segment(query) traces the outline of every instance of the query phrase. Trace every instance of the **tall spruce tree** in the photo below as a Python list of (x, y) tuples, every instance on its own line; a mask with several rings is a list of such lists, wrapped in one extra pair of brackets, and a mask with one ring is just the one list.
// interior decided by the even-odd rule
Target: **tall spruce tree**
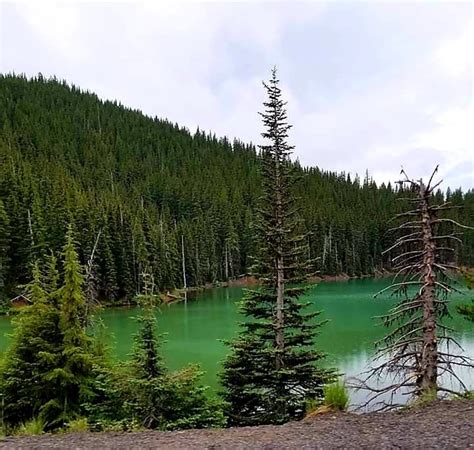
[(85, 332), (85, 298), (83, 290), (83, 279), (82, 270), (74, 242), (74, 234), (71, 226), (69, 226), (63, 251), (64, 265), (64, 282), (59, 292), (60, 304), (60, 326), (63, 336), (62, 367), (57, 370), (58, 386), (58, 394), (53, 408), (58, 408), (62, 411), (59, 417), (66, 421), (79, 414), (81, 402), (89, 393), (92, 371), (92, 359), (91, 340)]
[(228, 405), (226, 412), (230, 425), (251, 425), (275, 423), (281, 423), (304, 416), (306, 400), (322, 397), (322, 387), (333, 375), (332, 371), (319, 368), (316, 363), (325, 355), (314, 349), (314, 339), (321, 324), (314, 324), (313, 320), (319, 313), (304, 312), (308, 304), (298, 301), (305, 289), (301, 287), (287, 287), (291, 283), (299, 283), (308, 267), (306, 237), (302, 232), (293, 192), (294, 168), (289, 159), (293, 147), (287, 143), (288, 129), (287, 116), (275, 68), (269, 83), (263, 83), (268, 96), (262, 116), (265, 131), (261, 134), (269, 143), (261, 146), (263, 190), (256, 226), (259, 248), (254, 273), (265, 284), (262, 289), (248, 291), (242, 302), (242, 311), (246, 318), (239, 337), (230, 344), (231, 354), (225, 362), (222, 383), (225, 389), (223, 396)]

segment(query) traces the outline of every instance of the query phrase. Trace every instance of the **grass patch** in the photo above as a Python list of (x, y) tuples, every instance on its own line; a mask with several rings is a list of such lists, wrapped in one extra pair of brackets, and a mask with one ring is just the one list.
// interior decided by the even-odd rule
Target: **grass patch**
[(474, 400), (474, 390), (470, 390), (472, 391), (467, 391), (466, 393), (459, 397), (463, 398), (461, 399)]
[(350, 398), (345, 385), (341, 380), (324, 387), (323, 392), (324, 396), (324, 400), (318, 399), (309, 399), (306, 403), (306, 413), (305, 417), (312, 417), (321, 414), (337, 411), (346, 411), (348, 407)]
[(44, 429), (45, 425), (44, 421), (40, 418), (34, 418), (29, 421), (23, 424), (16, 430), (15, 435), (21, 436), (25, 436), (40, 435), (44, 433)]
[(89, 431), (89, 425), (87, 419), (88, 418), (79, 418), (69, 422), (67, 425), (66, 432), (77, 433), (85, 432)]
[(453, 400), (474, 400), (474, 392), (473, 390), (469, 390), (462, 393), (455, 395), (454, 395), (450, 398)]
[(340, 411), (346, 411), (348, 407), (349, 403), (349, 395), (346, 388), (344, 383), (340, 381), (336, 381), (338, 382), (325, 386), (323, 391), (324, 395), (324, 405), (333, 410)]
[(411, 408), (422, 407), (426, 406), (430, 404), (438, 399), (437, 390), (435, 389), (431, 389), (433, 390), (427, 391), (416, 397), (409, 403), (406, 406), (407, 409)]

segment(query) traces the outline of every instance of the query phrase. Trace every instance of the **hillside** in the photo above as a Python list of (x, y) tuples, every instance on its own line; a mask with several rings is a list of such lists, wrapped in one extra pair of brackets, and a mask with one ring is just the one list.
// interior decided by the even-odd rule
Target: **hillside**
[[(87, 261), (99, 233), (95, 271), (96, 286), (99, 297), (114, 300), (130, 297), (140, 290), (142, 272), (152, 273), (159, 289), (182, 286), (181, 243), (184, 247), (188, 285), (199, 285), (236, 276), (248, 272), (253, 247), (251, 227), (259, 192), (259, 158), (254, 146), (199, 132), (193, 135), (187, 130), (164, 120), (144, 116), (141, 112), (126, 108), (115, 102), (103, 102), (94, 95), (60, 81), (4, 75), (0, 77), (0, 302), (18, 292), (17, 286), (28, 281), (31, 262), (61, 248), (68, 222), (74, 224), (83, 262)], [(388, 259), (382, 259), (381, 252), (389, 242), (387, 220), (403, 206), (392, 184), (377, 186), (368, 176), (361, 182), (348, 176), (320, 170), (296, 167), (303, 177), (297, 188), (302, 216), (309, 238), (310, 257), (319, 258), (315, 268), (326, 274), (346, 273), (353, 275), (372, 273), (375, 268), (389, 267)], [(466, 207), (456, 211), (456, 218), (467, 224), (474, 224), (474, 192), (447, 191), (448, 200)], [(456, 257), (461, 264), (474, 265), (474, 234), (466, 235), (464, 248), (457, 249)]]

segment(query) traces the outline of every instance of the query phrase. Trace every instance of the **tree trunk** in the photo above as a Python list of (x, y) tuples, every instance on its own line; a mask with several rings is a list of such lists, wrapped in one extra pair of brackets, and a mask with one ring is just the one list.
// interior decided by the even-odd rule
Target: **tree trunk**
[(182, 251), (182, 262), (183, 280), (183, 284), (185, 301), (187, 301), (187, 291), (186, 272), (185, 258), (184, 241), (184, 235), (182, 235), (181, 243)]
[(32, 247), (33, 246), (35, 245), (33, 229), (32, 224), (32, 219), (30, 211), (30, 209), (27, 210), (28, 218), (28, 225), (31, 242)]
[(421, 183), (420, 190), (422, 221), (422, 235), (424, 255), (423, 260), (423, 285), (421, 294), (421, 298), (423, 305), (423, 346), (421, 354), (420, 374), (417, 381), (419, 394), (427, 393), (437, 388), (437, 373), (438, 359), (436, 329), (436, 313), (435, 309), (436, 285), (436, 276), (434, 268), (435, 258), (435, 244), (433, 238), (433, 234), (431, 216), (427, 199), (425, 194), (426, 190), (425, 186)]
[[(279, 351), (276, 357), (275, 365), (277, 370), (281, 369), (283, 365), (282, 354), (285, 345), (284, 340), (284, 291), (285, 287), (284, 274), (283, 248), (282, 239), (278, 239), (276, 253), (277, 278), (276, 283), (277, 298), (276, 305), (276, 332), (275, 337), (277, 350)], [(283, 219), (282, 215), (283, 203), (281, 188), (281, 180), (279, 155), (277, 154), (275, 158), (276, 195), (276, 220), (279, 232), (282, 232), (283, 226)]]
[(228, 244), (226, 240), (225, 245), (225, 280), (228, 280), (229, 278), (229, 271), (228, 254)]

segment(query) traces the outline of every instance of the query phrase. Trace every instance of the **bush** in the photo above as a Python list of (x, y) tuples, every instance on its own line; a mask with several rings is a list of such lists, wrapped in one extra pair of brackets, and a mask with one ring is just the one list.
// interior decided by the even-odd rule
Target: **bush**
[(166, 402), (167, 406), (163, 413), (164, 422), (163, 429), (170, 430), (197, 428), (218, 428), (227, 425), (223, 412), (222, 402), (216, 398), (208, 396), (207, 388), (201, 385), (202, 373), (197, 365), (191, 365), (179, 371), (168, 375), (166, 381), (168, 394)]
[(323, 390), (324, 396), (324, 404), (328, 407), (340, 411), (346, 411), (349, 403), (349, 396), (346, 388), (343, 382), (338, 381), (338, 382), (325, 386)]

